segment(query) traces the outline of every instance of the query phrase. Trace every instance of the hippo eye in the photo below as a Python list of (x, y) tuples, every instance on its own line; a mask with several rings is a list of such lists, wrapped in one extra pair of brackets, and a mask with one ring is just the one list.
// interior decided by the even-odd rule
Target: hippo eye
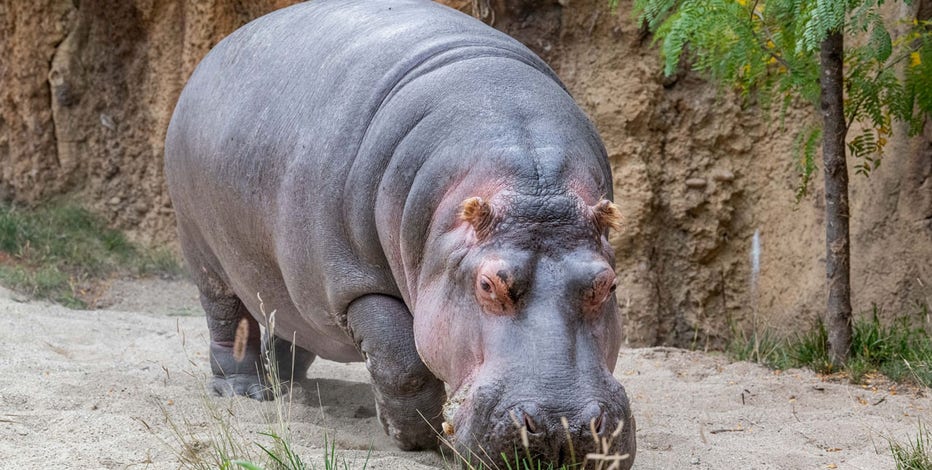
[(584, 310), (590, 313), (596, 313), (604, 303), (608, 301), (616, 290), (617, 286), (617, 279), (613, 270), (607, 269), (597, 275), (593, 282), (584, 295)]
[(491, 292), (492, 287), (488, 279), (484, 277), (480, 280), (480, 287), (483, 291), (487, 292)]
[(509, 291), (511, 285), (504, 280), (501, 275), (496, 274), (500, 269), (494, 270), (484, 269), (486, 274), (480, 273), (476, 280), (475, 290), (477, 299), (485, 311), (497, 315), (504, 315), (514, 313), (514, 302)]

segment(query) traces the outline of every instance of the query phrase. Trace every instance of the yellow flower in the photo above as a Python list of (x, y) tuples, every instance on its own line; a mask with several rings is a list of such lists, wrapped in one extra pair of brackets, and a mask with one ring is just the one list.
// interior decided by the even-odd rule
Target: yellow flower
[(736, 0), (737, 3), (742, 6), (746, 6), (747, 2), (747, 0)]
[(919, 66), (921, 63), (921, 58), (919, 52), (912, 52), (910, 55), (911, 62), (911, 66)]
[(766, 44), (766, 46), (768, 49), (772, 49), (776, 46), (775, 45), (772, 40), (768, 40)]
[(766, 62), (769, 64), (773, 64), (777, 63), (777, 59), (774, 57), (770, 57), (770, 59)]

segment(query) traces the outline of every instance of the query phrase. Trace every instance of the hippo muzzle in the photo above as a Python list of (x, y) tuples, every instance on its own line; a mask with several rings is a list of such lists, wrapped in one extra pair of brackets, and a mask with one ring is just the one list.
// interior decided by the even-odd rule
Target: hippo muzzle
[(448, 443), (461, 456), (471, 463), (482, 462), (490, 466), (524, 460), (553, 464), (556, 469), (565, 464), (571, 468), (584, 468), (599, 460), (619, 461), (619, 468), (629, 469), (636, 451), (635, 438), (635, 423), (624, 388), (609, 375), (604, 380), (602, 393), (567, 391), (549, 395), (529, 393), (515, 402), (507, 391), (507, 384), (490, 384), (476, 387), (469, 397), (459, 401), (455, 396), (445, 408), (445, 418), (451, 425), (446, 428)]

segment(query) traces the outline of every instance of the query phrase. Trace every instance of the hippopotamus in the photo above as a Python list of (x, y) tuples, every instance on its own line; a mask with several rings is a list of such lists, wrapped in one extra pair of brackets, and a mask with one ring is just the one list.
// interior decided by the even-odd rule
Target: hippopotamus
[[(219, 394), (266, 398), (262, 347), (273, 347), (281, 380), (301, 380), (315, 356), (339, 362), (364, 361), (372, 379), (378, 420), (401, 449), (432, 449), (445, 442), (470, 461), (517, 453), (561, 464), (594, 452), (613, 454), (628, 469), (635, 456), (635, 423), (624, 388), (612, 375), (621, 343), (613, 252), (607, 234), (620, 223), (620, 210), (612, 201), (612, 176), (604, 146), (593, 125), (549, 66), (519, 42), (467, 15), (427, 0), (317, 0), (285, 8), (250, 22), (218, 43), (200, 62), (181, 93), (168, 128), (165, 147), (165, 174), (177, 221), (181, 248), (207, 317), (212, 388)], [(265, 339), (262, 332), (270, 311), (275, 310), (274, 336)]]

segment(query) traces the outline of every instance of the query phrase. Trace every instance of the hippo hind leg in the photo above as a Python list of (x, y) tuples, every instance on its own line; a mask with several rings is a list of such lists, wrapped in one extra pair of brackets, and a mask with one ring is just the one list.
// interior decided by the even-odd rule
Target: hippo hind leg
[(259, 326), (238, 297), (232, 294), (218, 294), (201, 289), (200, 301), (206, 313), (211, 341), (209, 352), (211, 369), (214, 377), (211, 382), (212, 391), (221, 396), (230, 396), (239, 395), (261, 400), (270, 399), (269, 391), (263, 381), (264, 369), (261, 358), (261, 337), (259, 333)]
[(357, 346), (365, 358), (367, 368), (371, 374), (379, 418), (387, 434), (404, 450), (432, 449), (437, 447), (441, 421), (442, 407), (445, 400), (444, 384), (430, 372), (420, 358), (415, 348), (412, 317), (406, 306), (398, 299), (382, 295), (366, 295), (352, 302), (349, 307), (347, 320)]
[[(308, 368), (315, 358), (314, 354), (279, 337), (269, 339), (267, 329), (264, 336), (259, 335), (259, 325), (236, 295), (207, 293), (202, 289), (201, 302), (207, 314), (208, 326), (211, 339), (210, 348), (210, 364), (214, 376), (211, 383), (212, 391), (221, 396), (245, 396), (263, 401), (274, 398), (267, 383), (269, 370), (277, 373), (277, 380), (288, 381), (305, 379)], [(266, 360), (275, 360), (275, 367), (270, 367)]]
[[(264, 370), (261, 358), (261, 339), (259, 326), (241, 300), (228, 285), (219, 263), (201, 236), (195, 225), (180, 210), (178, 214), (179, 236), (183, 254), (193, 279), (199, 290), (201, 304), (205, 312), (210, 336), (209, 361), (213, 377), (210, 384), (213, 391), (220, 396), (240, 395), (262, 400), (270, 398), (267, 389), (263, 382)], [(238, 330), (240, 338), (237, 343)]]

